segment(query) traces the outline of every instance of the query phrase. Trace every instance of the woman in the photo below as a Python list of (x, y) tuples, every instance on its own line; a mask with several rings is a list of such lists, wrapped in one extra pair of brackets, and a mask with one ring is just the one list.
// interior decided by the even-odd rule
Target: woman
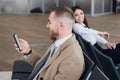
[(75, 20), (76, 22), (73, 28), (73, 31), (76, 33), (81, 35), (82, 37), (82, 38), (91, 43), (91, 45), (96, 45), (96, 43), (100, 43), (100, 44), (105, 46), (109, 49), (104, 49), (100, 47), (97, 47), (100, 51), (112, 58), (115, 63), (115, 64), (120, 63), (120, 44), (115, 45), (117, 44), (109, 42), (107, 40), (105, 40), (109, 38), (109, 34), (107, 32), (103, 32), (92, 29), (88, 26), (86, 18), (84, 13), (83, 10), (80, 9), (79, 6), (76, 6), (72, 7), (72, 9), (74, 13)]

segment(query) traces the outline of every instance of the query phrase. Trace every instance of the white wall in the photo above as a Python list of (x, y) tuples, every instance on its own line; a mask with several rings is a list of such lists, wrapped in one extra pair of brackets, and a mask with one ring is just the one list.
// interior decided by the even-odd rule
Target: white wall
[(29, 12), (29, 0), (14, 0), (16, 8), (15, 7), (16, 10), (14, 11), (18, 14), (25, 14)]
[(29, 0), (0, 0), (0, 7), (1, 13), (5, 14), (3, 13), (8, 14), (24, 14), (28, 13), (29, 6), (28, 1)]
[(15, 13), (15, 8), (14, 1), (12, 0), (1, 0), (1, 4), (0, 2), (1, 6), (1, 9), (2, 13), (6, 13), (10, 14)]

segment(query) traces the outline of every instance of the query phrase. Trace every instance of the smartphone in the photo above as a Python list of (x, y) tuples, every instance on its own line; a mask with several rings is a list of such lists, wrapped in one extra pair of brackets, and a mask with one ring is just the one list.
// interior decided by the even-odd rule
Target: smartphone
[(15, 33), (14, 32), (13, 37), (16, 43), (18, 48), (19, 48), (19, 51), (22, 51), (23, 49), (18, 37), (17, 33)]

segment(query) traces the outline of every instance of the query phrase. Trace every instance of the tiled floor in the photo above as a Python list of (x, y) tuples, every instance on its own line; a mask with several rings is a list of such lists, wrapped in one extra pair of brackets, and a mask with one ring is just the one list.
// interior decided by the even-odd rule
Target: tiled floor
[[(12, 70), (13, 63), (16, 59), (20, 59), (21, 57), (21, 55), (16, 52), (13, 45), (14, 43), (14, 41), (12, 37), (13, 33), (18, 33), (19, 37), (24, 39), (28, 41), (32, 48), (36, 50), (37, 52), (42, 53), (39, 55), (42, 55), (46, 49), (48, 47), (45, 45), (49, 45), (51, 41), (49, 38), (49, 33), (45, 26), (46, 26), (47, 20), (48, 15), (17, 15), (13, 16), (5, 15), (1, 15), (0, 18), (0, 71), (5, 71)], [(120, 14), (111, 14), (109, 15), (105, 15), (97, 16), (91, 17), (93, 16), (87, 16), (88, 20), (88, 22), (92, 28), (94, 28), (98, 30), (105, 31), (109, 32), (111, 35), (111, 39), (108, 41), (119, 42), (120, 42)]]

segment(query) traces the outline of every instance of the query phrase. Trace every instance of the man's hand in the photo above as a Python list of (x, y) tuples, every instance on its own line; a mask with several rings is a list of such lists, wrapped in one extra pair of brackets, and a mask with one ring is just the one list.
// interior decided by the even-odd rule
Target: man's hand
[(115, 43), (107, 42), (105, 45), (110, 49), (115, 49), (116, 48), (116, 44)]
[(22, 54), (26, 54), (29, 53), (29, 52), (31, 49), (27, 41), (23, 40), (24, 39), (19, 39), (23, 49), (22, 51), (19, 51), (19, 49), (15, 43), (14, 45), (15, 47), (18, 52)]
[(106, 32), (99, 32), (98, 34), (103, 37), (103, 38), (108, 39), (110, 38), (110, 34)]

